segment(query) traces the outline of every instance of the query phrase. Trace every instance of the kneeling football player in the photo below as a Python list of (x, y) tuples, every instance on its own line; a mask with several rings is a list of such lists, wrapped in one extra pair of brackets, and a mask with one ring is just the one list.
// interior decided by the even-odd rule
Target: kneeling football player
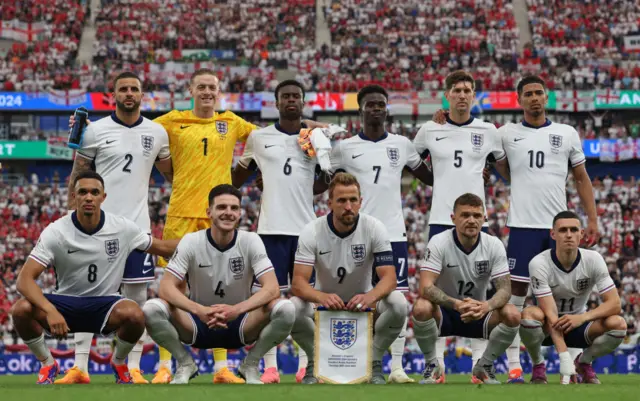
[[(262, 384), (258, 367), (259, 361), (269, 349), (283, 341), (289, 334), (295, 318), (295, 310), (291, 301), (279, 298), (280, 293), (277, 279), (263, 243), (257, 234), (236, 229), (241, 213), (241, 193), (231, 185), (223, 184), (212, 189), (209, 195), (209, 206), (207, 213), (211, 220), (211, 228), (188, 234), (181, 240), (161, 282), (159, 292), (160, 298), (148, 301), (143, 308), (148, 333), (157, 344), (169, 350), (179, 363), (172, 384), (185, 384), (198, 374), (198, 368), (189, 352), (183, 347), (183, 343), (202, 349), (216, 348), (237, 349), (255, 343), (237, 372), (245, 378), (247, 384)], [(251, 290), (254, 275), (261, 285), (261, 289), (252, 295)], [(181, 289), (181, 283), (186, 280), (189, 284), (190, 296), (185, 296)]]
[[(302, 384), (314, 384), (319, 381), (314, 375), (314, 341), (315, 327), (313, 319), (313, 304), (323, 306), (331, 310), (356, 310), (376, 307), (376, 320), (374, 328), (371, 384), (386, 384), (382, 369), (382, 357), (402, 330), (407, 312), (406, 298), (396, 288), (396, 276), (389, 236), (383, 224), (372, 216), (359, 214), (362, 199), (358, 182), (353, 175), (338, 172), (329, 185), (329, 203), (330, 213), (306, 225), (301, 233), (296, 254), (292, 288), (294, 296), (291, 300), (296, 305), (296, 319), (291, 335), (307, 353), (309, 361)], [(308, 283), (314, 269), (316, 273), (316, 289)], [(381, 280), (372, 288), (373, 268)], [(353, 253), (355, 248), (358, 252), (357, 258)]]
[[(488, 339), (487, 348), (473, 368), (472, 375), (486, 384), (499, 384), (495, 377), (493, 363), (509, 346), (518, 332), (521, 317), (514, 305), (507, 303), (511, 295), (510, 278), (505, 248), (500, 240), (481, 231), (485, 216), (483, 201), (476, 195), (468, 193), (456, 198), (452, 219), (455, 227), (432, 237), (428, 244), (425, 257), (420, 264), (420, 297), (414, 304), (412, 315), (415, 338), (424, 354), (426, 366), (420, 384), (441, 384), (440, 376), (444, 373), (437, 360), (436, 343), (438, 336), (456, 336)], [(492, 298), (486, 301), (486, 292), (492, 279), (497, 290)]]
[[(555, 345), (560, 358), (560, 373), (564, 376), (570, 376), (577, 372), (582, 378), (582, 383), (595, 384), (600, 383), (592, 366), (592, 361), (615, 350), (625, 338), (627, 328), (625, 320), (620, 316), (621, 302), (615, 285), (609, 274), (606, 263), (599, 252), (578, 248), (584, 233), (579, 217), (572, 211), (564, 211), (555, 216), (551, 236), (556, 242), (556, 248), (545, 251), (537, 255), (529, 264), (532, 287), (538, 306), (530, 306), (523, 310), (520, 331), (522, 340), (531, 356), (534, 367), (531, 382), (536, 383), (547, 383), (546, 370), (541, 351), (541, 345)], [(594, 284), (603, 300), (596, 309), (586, 311), (586, 306), (593, 289)], [(566, 347), (587, 348), (573, 362)]]

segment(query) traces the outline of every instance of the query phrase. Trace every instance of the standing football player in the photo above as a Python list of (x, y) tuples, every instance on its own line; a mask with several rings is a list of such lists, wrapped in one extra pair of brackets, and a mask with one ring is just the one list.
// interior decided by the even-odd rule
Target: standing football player
[[(144, 317), (138, 304), (118, 294), (127, 259), (135, 249), (169, 257), (174, 251), (179, 241), (165, 241), (152, 238), (148, 231), (127, 218), (100, 209), (106, 197), (104, 180), (97, 172), (85, 171), (76, 175), (71, 183), (70, 205), (75, 210), (46, 227), (42, 232), (36, 245), (20, 271), (17, 281), (17, 289), (24, 297), (13, 306), (11, 313), (17, 332), (42, 365), (39, 374), (37, 384), (53, 384), (60, 368), (45, 343), (43, 330), (60, 339), (65, 338), (68, 333), (84, 332), (107, 335), (116, 331), (116, 345), (110, 362), (118, 384), (133, 384), (125, 360), (144, 332)], [(53, 294), (44, 294), (38, 284), (38, 278), (50, 265), (54, 268), (56, 284)]]
[[(87, 127), (75, 160), (70, 178), (68, 193), (72, 195), (75, 179), (81, 172), (94, 170), (102, 176), (112, 195), (104, 201), (103, 209), (108, 212), (123, 216), (133, 221), (142, 229), (149, 233), (151, 232), (148, 204), (149, 182), (154, 164), (168, 181), (172, 181), (173, 173), (167, 133), (161, 125), (141, 116), (140, 107), (143, 98), (142, 83), (136, 75), (130, 72), (123, 72), (114, 79), (114, 95), (116, 102), (116, 109), (114, 113), (91, 124)], [(141, 307), (147, 299), (147, 285), (155, 279), (153, 258), (148, 254), (135, 250), (128, 257), (122, 283), (123, 296), (134, 301)], [(88, 362), (93, 333), (77, 332), (74, 337), (75, 345), (75, 366), (61, 379), (57, 380), (55, 384), (89, 383)], [(144, 341), (143, 336), (133, 349), (128, 359), (128, 368), (134, 383), (149, 383), (142, 375), (139, 365)], [(69, 196), (69, 210), (73, 209), (73, 198)]]
[[(436, 343), (438, 336), (457, 336), (488, 339), (486, 350), (471, 370), (474, 377), (486, 384), (499, 384), (495, 377), (494, 361), (508, 348), (518, 331), (520, 323), (520, 312), (508, 302), (511, 293), (509, 272), (504, 245), (500, 240), (481, 231), (485, 218), (485, 211), (482, 199), (474, 194), (468, 193), (460, 196), (455, 200), (451, 217), (455, 227), (434, 236), (428, 243), (425, 257), (420, 266), (420, 297), (414, 304), (412, 315), (415, 338), (424, 354), (426, 364), (421, 384), (436, 384), (443, 372), (436, 355)], [(493, 279), (497, 292), (487, 301), (486, 294), (489, 284)]]
[[(305, 226), (299, 238), (299, 246), (296, 253), (292, 292), (296, 296), (291, 299), (296, 308), (296, 318), (291, 335), (306, 352), (309, 360), (302, 384), (314, 384), (319, 382), (314, 375), (314, 347), (315, 325), (313, 321), (314, 305), (320, 305), (333, 310), (357, 310), (376, 307), (376, 320), (374, 329), (371, 384), (386, 384), (382, 369), (382, 356), (400, 333), (406, 320), (407, 304), (405, 297), (398, 291), (394, 291), (397, 285), (392, 250), (387, 230), (381, 221), (371, 216), (359, 213), (362, 200), (359, 183), (354, 176), (346, 173), (337, 173), (330, 183), (328, 204), (331, 212)], [(316, 289), (308, 284), (315, 269)], [(380, 279), (376, 286), (372, 285), (374, 269)]]
[[(530, 354), (534, 366), (531, 382), (536, 384), (547, 383), (546, 369), (541, 350), (542, 345), (555, 345), (560, 358), (560, 373), (564, 376), (573, 376), (576, 372), (582, 376), (582, 383), (593, 384), (600, 384), (592, 365), (594, 359), (612, 352), (621, 344), (626, 335), (627, 326), (625, 320), (619, 315), (621, 308), (621, 301), (614, 283), (609, 274), (606, 262), (600, 254), (591, 250), (579, 249), (579, 245), (584, 233), (579, 216), (570, 211), (562, 211), (554, 217), (551, 236), (556, 242), (556, 248), (544, 251), (533, 258), (529, 265), (532, 288), (537, 301), (537, 306), (530, 306), (523, 310), (520, 331), (523, 342)], [(604, 301), (596, 308), (587, 312), (587, 306), (594, 284)], [(574, 361), (568, 351), (567, 346), (585, 349)]]
[[(233, 185), (239, 188), (258, 168), (261, 173), (263, 186), (257, 232), (263, 241), (268, 257), (273, 263), (281, 291), (287, 291), (292, 277), (296, 249), (300, 233), (304, 226), (316, 219), (313, 201), (314, 193), (313, 189), (316, 175), (324, 182), (324, 174), (320, 172), (315, 159), (306, 155), (298, 144), (299, 131), (307, 127), (301, 121), (305, 93), (301, 84), (293, 80), (288, 80), (280, 83), (275, 89), (276, 105), (279, 111), (279, 123), (254, 131), (247, 140), (244, 152), (233, 173)], [(277, 364), (277, 350), (275, 347), (265, 355), (265, 370), (261, 380), (265, 383), (279, 383), (280, 379)], [(307, 364), (306, 355), (301, 349), (298, 372), (296, 378), (299, 383), (304, 375)], [(288, 218), (282, 218), (282, 211), (287, 211)]]
[[(570, 171), (573, 175), (582, 206), (588, 218), (586, 245), (590, 247), (597, 241), (598, 233), (597, 217), (592, 185), (585, 167), (586, 161), (579, 135), (573, 127), (563, 124), (553, 123), (545, 116), (545, 108), (548, 98), (544, 81), (536, 76), (529, 76), (522, 79), (517, 86), (518, 101), (524, 112), (524, 120), (519, 124), (509, 123), (499, 129), (509, 162), (511, 189), (507, 224), (510, 228), (507, 252), (512, 282), (512, 296), (510, 302), (522, 311), (527, 293), (529, 281), (528, 263), (539, 253), (556, 246), (550, 234), (551, 224), (556, 214), (567, 208), (566, 180)], [(507, 351), (509, 363), (509, 383), (524, 383), (520, 362), (520, 336), (518, 335)]]
[[(455, 200), (464, 193), (473, 193), (485, 202), (485, 191), (483, 180), (483, 172), (488, 157), (492, 156), (496, 159), (495, 167), (503, 176), (508, 174), (507, 158), (502, 146), (500, 136), (494, 125), (471, 116), (471, 110), (475, 97), (475, 79), (468, 73), (459, 69), (445, 78), (445, 96), (451, 106), (444, 125), (430, 121), (423, 125), (415, 136), (414, 143), (416, 149), (424, 160), (430, 155), (432, 169), (434, 176), (433, 195), (429, 220), (429, 240), (434, 236), (453, 227), (450, 216)], [(480, 338), (471, 340), (474, 364), (479, 359), (486, 347), (486, 341)], [(446, 336), (438, 340), (438, 356), (442, 361), (446, 340)], [(445, 380), (444, 374), (438, 377), (443, 384)], [(486, 221), (483, 227), (485, 233), (488, 226)]]
[[(213, 348), (236, 349), (254, 343), (238, 371), (249, 384), (262, 384), (258, 367), (259, 361), (267, 351), (284, 340), (289, 334), (295, 319), (295, 308), (291, 301), (279, 298), (280, 293), (277, 278), (260, 237), (256, 234), (236, 229), (241, 213), (241, 195), (238, 189), (228, 184), (222, 184), (210, 190), (208, 214), (211, 219), (211, 228), (188, 234), (180, 242), (175, 254), (170, 261), (160, 284), (160, 299), (148, 300), (143, 309), (149, 334), (160, 345), (169, 350), (179, 363), (172, 384), (185, 384), (198, 373), (198, 367), (182, 343), (203, 349)], [(250, 293), (254, 277), (260, 282), (261, 288), (254, 294)], [(181, 286), (185, 280), (189, 283), (190, 297), (185, 296)]]
[[(408, 292), (408, 249), (405, 223), (402, 205), (401, 184), (403, 171), (408, 170), (412, 175), (428, 185), (433, 184), (433, 174), (422, 160), (409, 139), (401, 135), (389, 134), (385, 129), (385, 123), (387, 118), (388, 94), (384, 88), (372, 84), (360, 90), (357, 97), (360, 116), (363, 122), (363, 132), (356, 136), (338, 142), (331, 151), (331, 168), (333, 172), (344, 171), (355, 176), (362, 188), (362, 212), (372, 216), (383, 222), (389, 232), (393, 251), (393, 261), (397, 277), (397, 289), (402, 292)], [(396, 341), (391, 345), (392, 365), (389, 382), (404, 383), (414, 382), (405, 374), (402, 362), (405, 344), (406, 321), (403, 329)], [(374, 284), (379, 278), (374, 274)]]

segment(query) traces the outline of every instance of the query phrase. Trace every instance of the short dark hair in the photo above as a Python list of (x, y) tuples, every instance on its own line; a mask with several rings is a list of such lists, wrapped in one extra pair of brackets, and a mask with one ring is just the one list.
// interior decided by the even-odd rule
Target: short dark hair
[(388, 102), (389, 95), (387, 91), (382, 87), (378, 85), (369, 85), (364, 87), (358, 92), (357, 96), (357, 100), (359, 108), (362, 108), (362, 101), (366, 95), (377, 93), (382, 94)]
[(463, 70), (458, 70), (451, 73), (446, 77), (445, 82), (445, 87), (446, 91), (450, 90), (457, 84), (461, 82), (467, 82), (471, 83), (472, 89), (475, 90), (475, 80), (471, 74)]
[(113, 85), (114, 92), (117, 86), (117, 82), (122, 79), (133, 78), (139, 81), (142, 86), (142, 81), (138, 76), (138, 75), (130, 71), (125, 71), (120, 73), (114, 78)]
[(540, 84), (546, 90), (547, 89), (545, 81), (540, 77), (536, 75), (530, 75), (523, 77), (518, 83), (516, 89), (519, 97), (522, 93), (525, 86), (529, 84)]
[(576, 219), (581, 223), (580, 217), (574, 212), (569, 210), (564, 211), (560, 212), (554, 217), (553, 222), (553, 226), (555, 226), (556, 221), (560, 219)]
[(190, 78), (189, 84), (192, 85), (194, 81), (197, 76), (206, 75), (211, 75), (216, 77), (217, 79), (217, 75), (215, 71), (211, 69), (207, 68), (200, 68), (193, 73)]
[(276, 101), (278, 100), (279, 92), (283, 87), (288, 86), (296, 86), (300, 88), (302, 92), (302, 97), (304, 100), (305, 96), (305, 90), (301, 83), (295, 80), (287, 80), (280, 82), (275, 89), (275, 97)]
[(75, 178), (73, 182), (73, 186), (75, 187), (75, 186), (79, 180), (84, 179), (93, 179), (98, 180), (102, 185), (104, 189), (104, 181), (101, 175), (96, 172), (92, 170), (84, 170), (79, 173)]
[(454, 212), (460, 206), (484, 207), (482, 199), (478, 196), (474, 194), (470, 193), (465, 193), (457, 198), (454, 203)]
[(338, 172), (332, 179), (329, 185), (328, 192), (329, 190), (329, 198), (332, 198), (335, 187), (339, 185), (344, 186), (351, 186), (355, 185), (360, 193), (361, 191), (360, 185), (356, 177), (348, 173), (344, 172)]
[(210, 192), (208, 197), (209, 207), (213, 204), (215, 198), (221, 195), (229, 194), (237, 197), (240, 202), (242, 197), (242, 196), (240, 191), (232, 185), (228, 184), (220, 184), (213, 188)]

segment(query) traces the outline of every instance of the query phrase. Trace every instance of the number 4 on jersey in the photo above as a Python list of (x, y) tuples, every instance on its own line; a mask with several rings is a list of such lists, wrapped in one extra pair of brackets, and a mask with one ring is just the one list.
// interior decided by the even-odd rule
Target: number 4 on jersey
[(215, 290), (214, 295), (221, 297), (219, 298), (224, 298), (225, 296), (225, 292), (222, 287), (222, 281), (219, 281)]

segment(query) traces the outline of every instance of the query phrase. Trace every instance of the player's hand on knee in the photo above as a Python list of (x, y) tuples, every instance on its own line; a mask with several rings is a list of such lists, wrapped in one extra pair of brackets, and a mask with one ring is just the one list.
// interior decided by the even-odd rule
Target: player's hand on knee
[(582, 325), (586, 321), (583, 314), (573, 315), (568, 314), (561, 317), (553, 324), (553, 328), (566, 334), (578, 327)]
[(347, 304), (345, 309), (352, 311), (358, 311), (366, 309), (370, 307), (375, 301), (371, 295), (365, 294), (358, 294), (351, 298), (351, 299)]
[(66, 337), (69, 331), (69, 328), (64, 317), (55, 309), (47, 314), (47, 323), (49, 327), (51, 334), (56, 338), (61, 339)]
[(489, 308), (488, 304), (485, 302), (479, 302), (469, 302), (466, 304), (470, 305), (462, 315), (461, 313), (461, 318), (465, 323), (479, 320), (485, 316), (488, 312)]
[(344, 302), (342, 300), (337, 294), (323, 294), (319, 303), (322, 306), (330, 310), (344, 310), (345, 308)]
[(216, 317), (224, 321), (232, 321), (236, 319), (240, 315), (240, 311), (236, 307), (235, 305), (218, 304), (212, 306), (211, 309), (212, 317)]

